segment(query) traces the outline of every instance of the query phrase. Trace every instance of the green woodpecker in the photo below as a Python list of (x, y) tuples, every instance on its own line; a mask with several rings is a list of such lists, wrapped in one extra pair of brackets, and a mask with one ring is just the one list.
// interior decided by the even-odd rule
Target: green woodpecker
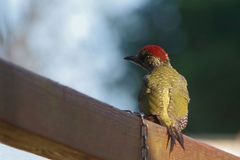
[(134, 56), (125, 57), (125, 59), (133, 62), (144, 68), (148, 73), (143, 80), (143, 85), (139, 95), (139, 107), (140, 111), (144, 113), (146, 118), (159, 124), (167, 127), (168, 135), (168, 143), (170, 140), (170, 152), (172, 151), (176, 140), (177, 140), (184, 150), (184, 140), (181, 131), (186, 127), (188, 120), (188, 105), (190, 100), (187, 87), (187, 82), (184, 77), (180, 74), (171, 66), (170, 61), (168, 55), (160, 46), (154, 45), (147, 45), (139, 51), (138, 55)]

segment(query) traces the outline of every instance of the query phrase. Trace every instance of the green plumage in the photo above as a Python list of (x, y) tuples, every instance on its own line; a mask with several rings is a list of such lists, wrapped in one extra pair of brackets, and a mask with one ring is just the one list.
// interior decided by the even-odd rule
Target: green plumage
[[(189, 96), (187, 88), (187, 83), (184, 77), (177, 72), (170, 64), (166, 64), (155, 68), (151, 73), (145, 76), (143, 86), (139, 96), (139, 101), (140, 111), (144, 113), (148, 116), (154, 116), (158, 119), (159, 123), (165, 126), (173, 132), (173, 136), (172, 139), (175, 138), (179, 141), (181, 141), (182, 137), (180, 132), (185, 128), (187, 124), (188, 110)], [(182, 142), (178, 142), (183, 146)], [(179, 137), (180, 140), (178, 140), (178, 135)], [(171, 143), (175, 143), (175, 141)]]

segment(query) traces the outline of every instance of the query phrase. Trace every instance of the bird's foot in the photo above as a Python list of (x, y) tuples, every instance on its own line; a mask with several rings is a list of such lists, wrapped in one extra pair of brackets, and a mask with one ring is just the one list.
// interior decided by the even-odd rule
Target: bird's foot
[(131, 110), (121, 110), (130, 114), (133, 114), (135, 112)]
[(128, 113), (139, 117), (142, 124), (144, 123), (145, 125), (144, 120), (145, 116), (144, 113), (140, 112), (137, 112), (129, 110), (122, 110)]
[(130, 110), (121, 110), (123, 111), (133, 115), (135, 115), (139, 117), (142, 115), (145, 115), (143, 113), (137, 112)]

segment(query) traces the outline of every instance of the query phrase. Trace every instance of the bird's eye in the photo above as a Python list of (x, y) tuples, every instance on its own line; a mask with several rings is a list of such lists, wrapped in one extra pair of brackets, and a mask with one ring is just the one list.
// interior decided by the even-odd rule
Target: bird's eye
[(147, 62), (149, 62), (151, 58), (148, 54), (147, 57), (146, 55), (144, 61)]
[(139, 56), (139, 60), (142, 61), (144, 61), (146, 56), (141, 54)]

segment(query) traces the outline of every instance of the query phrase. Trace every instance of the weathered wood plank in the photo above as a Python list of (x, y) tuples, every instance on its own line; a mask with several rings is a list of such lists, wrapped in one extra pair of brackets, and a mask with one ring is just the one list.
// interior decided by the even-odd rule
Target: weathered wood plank
[(157, 160), (161, 160), (161, 157), (165, 157), (162, 159), (167, 160), (220, 160), (218, 159), (225, 160), (240, 160), (240, 158), (218, 149), (186, 136), (184, 136), (185, 144), (185, 150), (182, 149), (178, 143), (174, 149), (170, 156), (168, 150), (166, 150), (167, 143), (167, 139), (166, 130), (159, 126), (150, 122), (151, 123), (148, 123), (150, 129), (149, 132), (149, 137), (150, 151), (150, 155), (152, 155), (151, 159)]
[(75, 150), (64, 145), (54, 142), (50, 140), (27, 131), (14, 126), (1, 120), (0, 121), (0, 142), (19, 149), (25, 150), (32, 153), (46, 157), (50, 159), (59, 160), (65, 160), (63, 159), (72, 160), (96, 160), (98, 159), (91, 156), (81, 152)]
[[(98, 157), (105, 160), (140, 160), (140, 133), (139, 120), (137, 117), (130, 115), (108, 105), (52, 81), (0, 60), (0, 118), (6, 122), (40, 136), (57, 144), (62, 144), (77, 151), (80, 151), (94, 157)], [(177, 145), (170, 156), (169, 151), (166, 147), (167, 142), (166, 129), (156, 124), (148, 122), (149, 128), (149, 137), (148, 141), (150, 148), (150, 160), (172, 160), (176, 159), (181, 160), (191, 160), (195, 159), (200, 160), (213, 160), (217, 159), (228, 160), (235, 160), (240, 159), (237, 157), (189, 138), (185, 136), (185, 144), (186, 150), (184, 151)], [(55, 152), (55, 150), (50, 149), (48, 153)], [(28, 148), (21, 148), (31, 152)], [(36, 153), (45, 157), (42, 153)], [(17, 140), (21, 136), (16, 136)], [(39, 146), (40, 149), (45, 146)], [(16, 143), (14, 147), (18, 147)]]
[(131, 116), (112, 107), (88, 97), (69, 88), (20, 68), (10, 64), (0, 61), (0, 119), (33, 133), (34, 133), (51, 140), (65, 145), (93, 156), (108, 160), (112, 159), (116, 160), (120, 159), (129, 160), (139, 159), (139, 133), (138, 118)]

